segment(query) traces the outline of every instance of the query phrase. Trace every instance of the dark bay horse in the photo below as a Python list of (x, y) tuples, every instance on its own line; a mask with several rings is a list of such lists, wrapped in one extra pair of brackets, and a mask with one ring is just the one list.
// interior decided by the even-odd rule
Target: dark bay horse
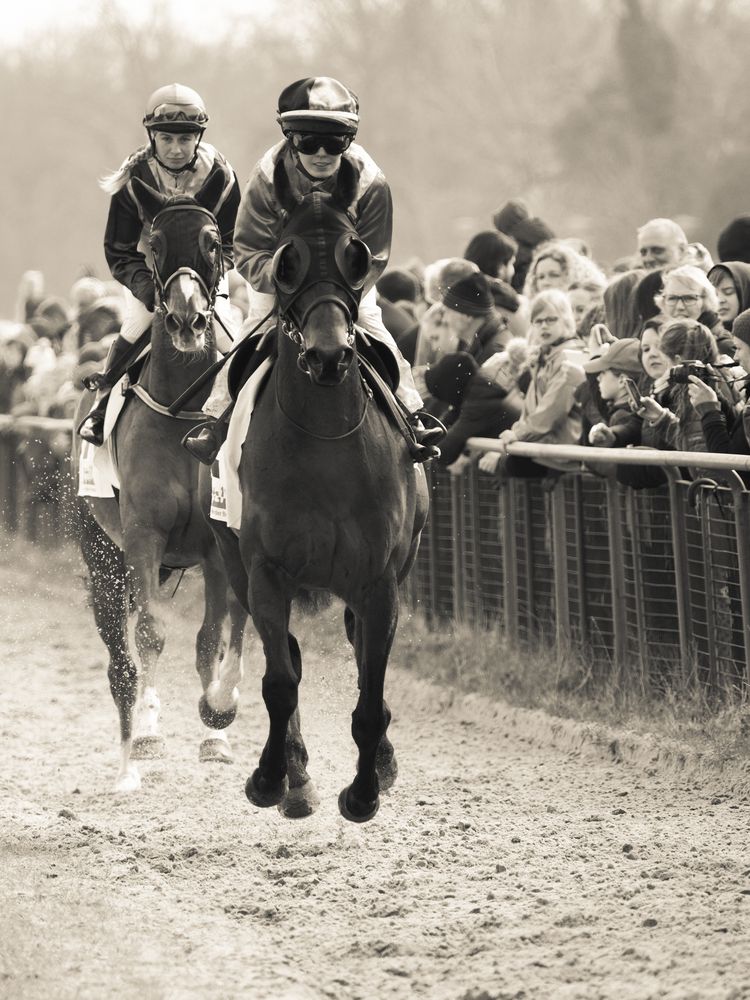
[[(168, 199), (134, 178), (152, 221), (150, 240), (153, 253), (157, 306), (152, 326), (151, 351), (135, 396), (123, 411), (113, 431), (121, 486), (118, 499), (88, 498), (79, 500), (81, 550), (88, 569), (96, 627), (109, 651), (109, 687), (119, 713), (122, 756), (115, 790), (132, 791), (141, 781), (133, 759), (160, 755), (164, 741), (159, 732), (159, 699), (154, 685), (157, 662), (165, 641), (165, 630), (157, 602), (160, 580), (170, 570), (200, 565), (205, 582), (205, 611), (196, 642), (197, 669), (204, 690), (217, 679), (223, 629), (229, 613), (231, 624), (224, 681), (229, 690), (217, 687), (216, 702), (231, 700), (241, 669), (241, 646), (246, 613), (229, 588), (224, 566), (198, 500), (198, 465), (179, 444), (187, 429), (204, 415), (183, 414), (184, 419), (171, 418), (165, 408), (214, 361), (212, 316), (215, 293), (222, 269), (221, 238), (215, 219), (203, 204), (214, 204), (218, 194), (207, 185), (195, 199), (183, 196)], [(231, 753), (225, 733), (209, 730), (199, 752), (202, 760), (231, 761)], [(135, 640), (141, 668), (139, 673), (128, 647), (128, 612), (136, 610)], [(75, 426), (91, 406), (92, 395), (83, 394)], [(77, 476), (80, 443), (74, 438), (73, 466)], [(195, 402), (200, 407), (208, 393), (208, 385)]]
[(412, 463), (404, 439), (374, 403), (360, 373), (353, 323), (372, 258), (346, 211), (354, 195), (343, 162), (335, 194), (313, 192), (298, 203), (292, 199), (283, 172), (276, 171), (276, 192), (289, 217), (273, 262), (280, 314), (276, 334), (278, 357), (254, 411), (239, 465), (243, 510), (238, 538), (224, 526), (214, 526), (232, 584), (251, 615), (264, 647), (266, 666), (262, 689), (271, 727), (258, 767), (246, 783), (249, 801), (262, 808), (277, 804), (284, 815), (295, 817), (311, 813), (319, 801), (306, 769), (308, 757), (299, 727), (298, 688), (302, 673), (300, 647), (289, 629), (291, 602), (306, 591), (326, 591), (344, 601), (346, 634), (353, 646), (358, 669), (359, 697), (352, 718), (352, 734), (359, 751), (356, 777), (338, 798), (342, 816), (357, 823), (371, 819), (379, 807), (379, 790), (392, 784), (396, 773), (395, 754), (386, 734), (391, 715), (383, 696), (386, 669), (398, 618), (398, 587), (412, 565), (427, 514), (428, 496), (424, 470)]

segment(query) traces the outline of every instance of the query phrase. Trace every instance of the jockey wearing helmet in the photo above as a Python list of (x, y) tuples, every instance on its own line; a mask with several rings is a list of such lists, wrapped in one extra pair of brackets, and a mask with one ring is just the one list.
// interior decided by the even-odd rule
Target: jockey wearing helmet
[[(250, 310), (244, 325), (249, 329), (273, 308), (276, 299), (271, 264), (287, 217), (276, 199), (273, 179), (279, 161), (283, 163), (292, 191), (300, 198), (314, 190), (334, 191), (341, 161), (345, 158), (357, 175), (357, 193), (349, 210), (359, 237), (366, 243), (372, 255), (372, 263), (358, 311), (358, 322), (372, 338), (387, 344), (399, 362), (400, 384), (396, 394), (413, 415), (423, 406), (409, 366), (384, 324), (376, 298), (375, 283), (387, 266), (392, 238), (392, 200), (389, 186), (380, 168), (363, 148), (354, 142), (359, 124), (359, 98), (343, 84), (328, 76), (298, 80), (284, 89), (279, 98), (277, 119), (284, 138), (269, 149), (255, 166), (244, 191), (236, 221), (234, 245), (238, 271), (250, 282)], [(211, 464), (226, 435), (225, 413), (216, 421), (196, 430), (183, 442), (190, 452), (206, 464)], [(219, 398), (220, 379), (203, 409), (210, 414), (218, 413), (229, 397)], [(435, 448), (417, 447), (414, 456), (418, 461), (435, 455)], [(422, 442), (434, 434), (415, 421)]]
[[(104, 239), (104, 252), (113, 277), (126, 287), (126, 308), (122, 328), (110, 351), (103, 382), (112, 385), (124, 372), (123, 363), (132, 360), (132, 346), (152, 324), (155, 295), (148, 236), (151, 219), (133, 189), (132, 178), (137, 177), (166, 196), (195, 195), (218, 173), (224, 181), (216, 204), (207, 206), (215, 216), (221, 233), (225, 272), (233, 267), (233, 241), (235, 220), (240, 198), (240, 188), (232, 167), (220, 152), (202, 140), (209, 118), (201, 96), (189, 87), (176, 83), (160, 87), (149, 98), (143, 120), (149, 142), (127, 158), (118, 170), (101, 181), (101, 187), (112, 196)], [(215, 305), (217, 346), (225, 352), (231, 345), (231, 339), (222, 328), (222, 323), (232, 334), (234, 322), (229, 304), (226, 272), (218, 288)], [(81, 424), (79, 433), (85, 440), (101, 445), (107, 392)]]

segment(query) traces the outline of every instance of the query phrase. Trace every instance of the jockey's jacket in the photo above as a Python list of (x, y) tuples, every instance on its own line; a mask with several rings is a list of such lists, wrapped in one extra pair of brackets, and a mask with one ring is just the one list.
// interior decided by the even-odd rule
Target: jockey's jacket
[[(275, 292), (271, 270), (272, 259), (288, 217), (276, 199), (273, 183), (275, 166), (282, 159), (294, 194), (301, 197), (313, 190), (334, 191), (338, 174), (315, 182), (297, 168), (294, 155), (285, 139), (266, 152), (253, 170), (243, 193), (236, 221), (234, 243), (236, 267), (256, 291), (271, 294)], [(358, 179), (355, 197), (348, 208), (358, 235), (367, 245), (372, 255), (372, 265), (364, 286), (364, 294), (371, 288), (387, 266), (391, 246), (393, 213), (390, 189), (384, 175), (376, 163), (361, 146), (353, 143), (343, 155), (355, 169)]]
[(231, 166), (221, 153), (209, 144), (201, 141), (194, 168), (174, 174), (161, 166), (150, 150), (144, 149), (124, 163), (117, 175), (122, 178), (114, 183), (120, 187), (112, 194), (104, 239), (104, 252), (113, 277), (128, 288), (150, 311), (154, 306), (154, 284), (151, 269), (152, 257), (148, 243), (149, 228), (152, 220), (134, 192), (131, 178), (137, 177), (166, 196), (185, 194), (194, 196), (217, 171), (225, 180), (215, 205), (206, 205), (216, 218), (222, 239), (222, 249), (226, 270), (233, 268), (233, 244), (235, 220), (240, 200), (239, 184)]

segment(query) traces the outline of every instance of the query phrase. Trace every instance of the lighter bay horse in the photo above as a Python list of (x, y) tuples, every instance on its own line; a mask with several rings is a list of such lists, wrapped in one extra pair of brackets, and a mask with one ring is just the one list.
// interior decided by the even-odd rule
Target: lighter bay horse
[[(251, 614), (267, 659), (262, 691), (269, 717), (269, 735), (256, 770), (246, 782), (246, 795), (258, 807), (276, 806), (289, 817), (307, 816), (319, 802), (306, 768), (308, 757), (300, 730), (297, 693), (302, 671), (301, 650), (289, 627), (291, 602), (306, 591), (325, 591), (345, 601), (345, 627), (357, 661), (359, 696), (352, 718), (352, 734), (359, 751), (356, 777), (338, 798), (342, 816), (357, 823), (371, 819), (379, 807), (379, 790), (391, 786), (396, 774), (395, 754), (386, 734), (391, 715), (383, 696), (386, 669), (398, 618), (398, 588), (413, 563), (428, 509), (427, 483), (422, 468), (412, 463), (405, 440), (375, 403), (360, 373), (353, 323), (372, 259), (346, 212), (354, 193), (343, 161), (335, 194), (313, 192), (298, 203), (292, 199), (283, 170), (275, 178), (277, 194), (289, 217), (274, 259), (274, 274), (280, 313), (276, 334), (278, 356), (252, 417), (238, 468), (242, 495), (242, 519), (238, 537), (225, 526), (212, 522), (235, 591)], [(220, 704), (216, 725), (230, 719)], [(204, 477), (204, 508), (208, 503), (208, 484)], [(210, 708), (215, 703), (210, 689), (206, 695)]]
[[(217, 196), (208, 183), (195, 199), (183, 196), (168, 199), (135, 178), (141, 200), (153, 220), (150, 238), (158, 306), (152, 323), (151, 352), (134, 397), (121, 414), (113, 432), (121, 487), (118, 498), (80, 498), (80, 544), (89, 575), (92, 601), (97, 629), (109, 652), (108, 682), (120, 719), (121, 761), (114, 789), (125, 793), (140, 787), (140, 777), (134, 759), (161, 755), (164, 740), (159, 731), (160, 704), (155, 685), (157, 662), (165, 642), (165, 630), (156, 599), (164, 570), (201, 566), (205, 586), (205, 611), (196, 642), (196, 665), (204, 691), (217, 677), (223, 629), (229, 614), (229, 667), (222, 675), (231, 692), (239, 678), (245, 612), (229, 587), (224, 566), (198, 501), (198, 466), (179, 444), (191, 420), (205, 419), (199, 411), (175, 420), (165, 408), (214, 361), (212, 318), (214, 297), (222, 269), (221, 237), (213, 215), (202, 204), (214, 204)], [(209, 728), (200, 747), (200, 760), (229, 762), (232, 758), (226, 734)], [(128, 640), (128, 615), (131, 608), (136, 611), (135, 640), (141, 671), (131, 657)], [(81, 400), (75, 426), (92, 402), (87, 392)], [(76, 475), (80, 444), (75, 438), (73, 464)], [(195, 402), (199, 406), (208, 394), (208, 385)]]

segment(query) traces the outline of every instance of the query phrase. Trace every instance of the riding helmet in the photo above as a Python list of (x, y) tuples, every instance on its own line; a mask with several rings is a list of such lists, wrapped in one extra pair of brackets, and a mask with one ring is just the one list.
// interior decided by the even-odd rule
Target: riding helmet
[(143, 120), (144, 126), (148, 129), (157, 129), (164, 132), (195, 132), (202, 133), (209, 120), (203, 99), (195, 90), (181, 84), (175, 83), (158, 88), (149, 98)]
[(355, 136), (359, 125), (359, 102), (357, 96), (347, 87), (335, 79), (328, 77), (311, 77), (296, 81), (284, 89), (279, 98), (277, 119), (285, 135), (291, 132), (344, 135)]

